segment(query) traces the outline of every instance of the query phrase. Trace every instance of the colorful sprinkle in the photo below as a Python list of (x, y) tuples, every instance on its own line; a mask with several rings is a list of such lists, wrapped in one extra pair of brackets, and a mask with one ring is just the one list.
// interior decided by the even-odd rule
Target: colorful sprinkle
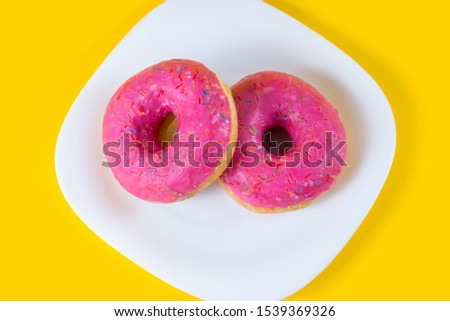
[(253, 124), (250, 124), (249, 129), (252, 136), (255, 136), (256, 132), (256, 130)]

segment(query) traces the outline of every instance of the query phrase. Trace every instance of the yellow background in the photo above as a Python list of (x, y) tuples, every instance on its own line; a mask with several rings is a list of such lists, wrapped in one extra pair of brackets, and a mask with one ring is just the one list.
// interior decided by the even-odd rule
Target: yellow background
[[(181, 300), (194, 298), (156, 278), (123, 257), (91, 232), (70, 209), (59, 190), (54, 169), (54, 150), (59, 129), (67, 112), (76, 96), (101, 62), (134, 24), (160, 2), (155, 0), (101, 1), (86, 0), (74, 1), (27, 1), (2, 2), (0, 13), (1, 34), (0, 117), (2, 121), (0, 256), (0, 299), (7, 300), (93, 300)], [(367, 218), (352, 239), (330, 266), (305, 288), (289, 298), (297, 300), (435, 300), (450, 299), (450, 216), (448, 191), (450, 107), (449, 98), (449, 9), (444, 1), (419, 2), (382, 0), (374, 2), (355, 0), (271, 1), (273, 4), (320, 33), (344, 50), (365, 68), (381, 86), (391, 103), (397, 124), (398, 144), (394, 165), (385, 187)]]

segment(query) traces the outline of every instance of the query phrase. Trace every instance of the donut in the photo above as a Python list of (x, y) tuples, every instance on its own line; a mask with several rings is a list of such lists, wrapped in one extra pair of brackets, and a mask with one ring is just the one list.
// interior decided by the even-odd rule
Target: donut
[(218, 178), (226, 168), (231, 154), (226, 152), (231, 142), (235, 142), (237, 135), (237, 116), (233, 99), (229, 90), (221, 81), (218, 76), (201, 63), (195, 61), (182, 59), (174, 59), (161, 62), (145, 69), (124, 82), (111, 98), (106, 108), (103, 120), (103, 150), (106, 160), (105, 166), (110, 167), (115, 177), (123, 188), (133, 195), (144, 200), (159, 203), (169, 203), (186, 199), (197, 193)]
[[(344, 167), (347, 153), (346, 146), (346, 133), (337, 110), (315, 88), (295, 76), (280, 72), (268, 71), (251, 74), (237, 82), (231, 89), (236, 105), (239, 124), (237, 146), (229, 166), (220, 178), (221, 186), (240, 204), (253, 211), (263, 213), (276, 213), (303, 208), (330, 188)], [(265, 138), (271, 134), (275, 129), (288, 137), (281, 152), (275, 148), (281, 145), (267, 147)]]

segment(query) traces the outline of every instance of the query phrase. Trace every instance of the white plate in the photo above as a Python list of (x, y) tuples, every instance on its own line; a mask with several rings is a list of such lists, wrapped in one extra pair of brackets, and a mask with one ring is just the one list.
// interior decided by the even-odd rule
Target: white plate
[[(63, 193), (72, 208), (90, 228), (109, 244), (131, 260), (172, 285), (203, 299), (226, 300), (269, 300), (285, 298), (302, 288), (320, 273), (336, 256), (356, 230), (377, 198), (389, 171), (395, 150), (395, 124), (388, 101), (373, 79), (355, 62), (332, 44), (297, 21), (267, 4), (256, 0), (213, 1), (209, 0), (169, 0), (152, 11), (136, 25), (105, 60), (80, 93), (69, 112), (60, 131), (55, 158), (57, 176)], [(229, 86), (245, 75), (263, 70), (277, 70), (294, 74), (315, 85), (340, 111), (349, 136), (349, 165), (331, 191), (303, 210), (277, 215), (258, 215), (243, 208), (230, 199), (216, 183), (192, 199), (169, 205), (154, 205), (133, 197), (120, 187), (109, 169), (102, 167), (102, 117), (109, 99), (122, 82), (145, 67), (169, 58), (186, 58), (201, 61), (221, 76)]]

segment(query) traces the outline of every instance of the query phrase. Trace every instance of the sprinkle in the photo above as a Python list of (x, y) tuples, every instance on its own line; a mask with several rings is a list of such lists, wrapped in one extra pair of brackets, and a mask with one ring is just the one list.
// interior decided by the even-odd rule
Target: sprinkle
[(146, 114), (145, 111), (144, 107), (141, 105), (138, 107), (138, 114), (141, 115), (141, 116)]
[(289, 190), (288, 193), (290, 197), (297, 199), (300, 197), (295, 193)]
[(259, 149), (260, 154), (261, 153), (263, 152), (263, 148), (261, 146)]
[(136, 130), (132, 129), (130, 129), (131, 134), (132, 133), (136, 133)]
[(294, 182), (294, 178), (293, 178), (292, 174), (289, 174), (288, 180), (289, 184), (292, 184)]
[(219, 117), (225, 120), (228, 120), (228, 117), (224, 114), (219, 114)]
[(300, 193), (304, 190), (303, 189), (302, 187), (298, 187), (297, 189), (296, 187), (296, 192)]
[(208, 91), (204, 90), (202, 91), (205, 96), (207, 95), (207, 92)]
[(178, 72), (181, 72), (185, 69), (183, 67), (179, 67), (178, 70)]
[(316, 180), (315, 183), (317, 185), (321, 184), (321, 180)]
[(245, 103), (250, 104), (252, 103), (252, 100), (244, 100)]
[(165, 187), (165, 190), (171, 194), (175, 196), (178, 196), (178, 193), (177, 192), (173, 190), (168, 187)]
[(254, 124), (250, 124), (250, 125), (249, 129), (252, 136), (255, 136), (256, 132), (256, 130), (254, 126), (252, 125)]

